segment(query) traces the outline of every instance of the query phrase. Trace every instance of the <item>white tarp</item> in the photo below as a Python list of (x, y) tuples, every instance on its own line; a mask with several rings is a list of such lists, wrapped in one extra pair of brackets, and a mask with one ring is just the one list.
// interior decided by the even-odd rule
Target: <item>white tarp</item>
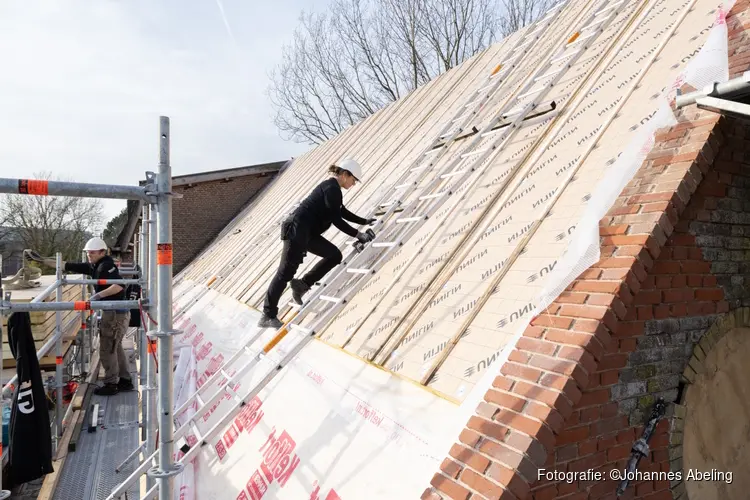
[[(287, 369), (283, 370), (259, 395), (250, 401), (218, 436), (210, 440), (194, 462), (197, 481), (193, 494), (188, 480), (176, 482), (175, 497), (180, 499), (267, 498), (363, 498), (364, 491), (376, 498), (414, 498), (425, 488), (423, 478), (437, 468), (444, 457), (434, 455), (431, 450), (441, 447), (442, 443), (435, 441), (454, 420), (456, 405), (380, 368), (365, 364), (353, 356), (316, 340), (310, 343)], [(175, 391), (181, 388), (175, 409), (185, 402), (184, 389), (194, 378), (198, 387), (255, 334), (259, 313), (210, 290), (177, 325), (186, 331), (176, 342), (193, 346), (194, 356), (187, 356), (183, 348), (176, 364)], [(228, 396), (197, 421), (200, 432), (205, 434), (234, 404)], [(271, 362), (262, 363), (239, 379), (238, 393), (245, 394), (278, 359), (272, 350)], [(284, 349), (300, 338), (290, 333), (277, 348)], [(248, 354), (227, 370), (231, 373), (253, 357)], [(268, 332), (253, 344), (258, 349), (270, 338)], [(185, 415), (176, 415), (178, 427), (186, 421)], [(398, 477), (398, 481), (383, 481), (383, 477)], [(214, 389), (209, 388), (203, 397), (207, 400)], [(195, 445), (197, 440), (187, 437), (188, 444)], [(221, 476), (221, 481), (210, 480)]]

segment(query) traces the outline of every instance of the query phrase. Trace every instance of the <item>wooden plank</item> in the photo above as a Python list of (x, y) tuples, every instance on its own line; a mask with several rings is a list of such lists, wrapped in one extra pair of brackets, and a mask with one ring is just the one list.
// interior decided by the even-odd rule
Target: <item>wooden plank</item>
[(77, 408), (74, 406), (73, 412), (79, 411), (81, 417), (77, 419), (74, 424), (71, 438), (68, 444), (68, 452), (75, 452), (76, 450), (77, 443), (86, 420), (87, 414), (86, 410), (89, 406), (90, 401), (95, 385), (87, 382), (80, 385), (77, 393), (83, 391), (82, 398), (79, 402), (79, 406)]
[[(74, 322), (64, 334), (63, 337), (63, 355), (66, 355), (73, 341), (77, 335), (78, 329), (78, 324)], [(15, 359), (12, 354), (9, 344), (5, 343), (3, 345), (3, 355), (2, 368), (14, 368), (16, 365)], [(39, 360), (40, 366), (43, 369), (55, 365), (55, 355), (53, 351)], [(42, 341), (35, 341), (35, 345), (37, 352), (48, 340)]]

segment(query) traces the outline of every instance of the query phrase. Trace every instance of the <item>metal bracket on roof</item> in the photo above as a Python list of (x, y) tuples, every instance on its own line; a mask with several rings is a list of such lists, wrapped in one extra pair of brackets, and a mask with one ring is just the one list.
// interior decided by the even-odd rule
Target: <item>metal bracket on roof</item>
[[(523, 120), (523, 122), (529, 121), (549, 113), (556, 109), (556, 105), (555, 101), (549, 101), (543, 110), (535, 113), (529, 113)], [(471, 130), (458, 135), (453, 140), (457, 142), (473, 136), (479, 132), (476, 126), (472, 126)], [(507, 127), (512, 124), (512, 121), (506, 121), (500, 123), (489, 130), (484, 133), (486, 134)], [(441, 142), (436, 144), (433, 150), (435, 150), (443, 147), (445, 143)]]
[(722, 114), (726, 116), (730, 116), (742, 118), (750, 118), (750, 105), (719, 98), (706, 96), (698, 98), (695, 101), (698, 108)]
[(750, 71), (746, 71), (742, 76), (723, 82), (715, 82), (703, 87), (705, 88), (684, 94), (682, 94), (678, 88), (675, 102), (676, 109), (686, 106), (696, 103), (698, 99), (709, 97), (732, 100), (750, 96)]

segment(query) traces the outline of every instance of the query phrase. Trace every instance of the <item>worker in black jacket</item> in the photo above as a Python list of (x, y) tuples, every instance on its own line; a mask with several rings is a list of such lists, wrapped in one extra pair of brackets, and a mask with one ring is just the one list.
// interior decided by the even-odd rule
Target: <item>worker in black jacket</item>
[[(104, 385), (95, 389), (94, 394), (107, 396), (134, 389), (132, 381), (128, 368), (128, 362), (122, 346), (122, 341), (128, 328), (130, 313), (129, 309), (125, 308), (121, 310), (108, 310), (102, 311), (99, 352), (101, 362), (105, 370)], [(83, 263), (63, 262), (64, 271), (83, 274), (97, 280), (109, 280), (122, 279), (114, 261), (107, 253), (107, 246), (103, 239), (95, 237), (90, 239), (84, 247), (89, 262)], [(95, 294), (90, 297), (90, 301), (110, 301), (125, 300), (125, 287), (117, 284), (94, 284)], [(44, 259), (44, 263), (52, 268), (56, 265), (55, 259)]]
[[(364, 243), (371, 241), (372, 234), (360, 232), (348, 224), (345, 220), (363, 225), (372, 225), (376, 219), (364, 219), (350, 212), (343, 206), (342, 189), (349, 189), (362, 179), (362, 169), (355, 160), (344, 160), (340, 164), (330, 166), (329, 171), (332, 176), (318, 185), (313, 190), (281, 224), (281, 238), (284, 243), (279, 267), (268, 288), (263, 309), (263, 314), (258, 324), (261, 328), (280, 328), (282, 324), (278, 317), (278, 302), (286, 286), (290, 282), (293, 300), (301, 306), (303, 295), (317, 282), (342, 261), (342, 252), (322, 235), (332, 224), (338, 229)], [(308, 251), (323, 258), (300, 279), (292, 279)]]

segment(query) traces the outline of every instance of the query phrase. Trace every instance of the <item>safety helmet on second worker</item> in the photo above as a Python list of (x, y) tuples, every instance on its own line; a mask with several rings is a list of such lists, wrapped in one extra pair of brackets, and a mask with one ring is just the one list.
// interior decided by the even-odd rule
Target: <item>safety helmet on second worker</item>
[(85, 251), (93, 251), (106, 250), (107, 246), (106, 242), (102, 239), (97, 237), (92, 237), (94, 238), (89, 239), (86, 244), (84, 248)]
[(359, 164), (355, 160), (349, 159), (345, 159), (337, 165), (340, 169), (348, 171), (357, 181), (361, 182), (363, 179), (363, 173), (361, 168)]

